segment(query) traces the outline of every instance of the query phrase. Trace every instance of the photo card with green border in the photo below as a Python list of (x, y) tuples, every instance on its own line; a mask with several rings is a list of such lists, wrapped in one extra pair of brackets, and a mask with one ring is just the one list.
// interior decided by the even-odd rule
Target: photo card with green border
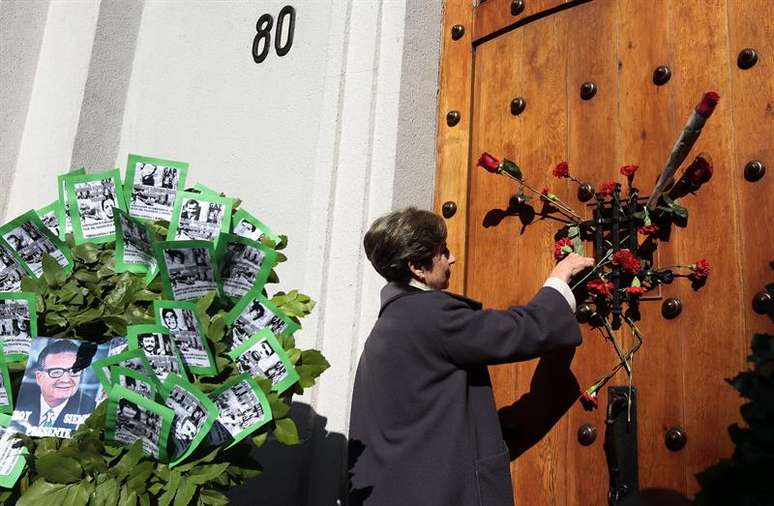
[(153, 375), (147, 375), (129, 367), (110, 366), (111, 380), (111, 388), (116, 385), (121, 386), (142, 396), (151, 400), (155, 400), (160, 390), (160, 384), (157, 378)]
[(282, 347), (270, 329), (263, 329), (235, 348), (227, 354), (237, 365), (240, 372), (263, 378), (269, 378), (272, 383), (272, 389), (281, 394), (300, 379), (299, 375)]
[(12, 414), (13, 409), (13, 395), (9, 372), (8, 363), (5, 356), (2, 342), (0, 342), (0, 380), (2, 383), (0, 386), (0, 413)]
[(272, 241), (275, 245), (280, 242), (279, 236), (273, 232), (270, 228), (247, 211), (241, 208), (237, 209), (232, 218), (232, 233), (250, 239), (261, 242), (266, 238)]
[(129, 342), (129, 349), (140, 349), (144, 352), (157, 378), (162, 381), (171, 373), (182, 375), (186, 375), (185, 368), (174, 340), (165, 326), (152, 324), (144, 324), (140, 325), (131, 325), (126, 328)]
[(128, 213), (116, 207), (114, 215), (116, 235), (115, 254), (117, 272), (129, 272), (141, 274), (146, 273), (146, 283), (150, 283), (158, 272), (158, 262), (153, 251), (153, 244), (156, 238), (153, 230), (140, 220), (130, 217)]
[(17, 362), (27, 360), (33, 337), (37, 336), (37, 294), (30, 292), (0, 292), (0, 330), (0, 335), (6, 362)]
[(215, 260), (215, 255), (213, 243), (206, 241), (160, 241), (153, 244), (154, 254), (157, 259), (162, 280), (164, 298), (172, 300), (192, 301), (214, 291), (221, 294), (221, 285), (219, 273)]
[(117, 207), (125, 211), (126, 206), (119, 169), (111, 169), (102, 172), (65, 176), (66, 192), (69, 198), (74, 239), (76, 244), (82, 244), (87, 242), (98, 243), (113, 242), (115, 238), (114, 208)]
[(72, 222), (70, 206), (70, 200), (67, 191), (65, 178), (69, 175), (76, 175), (85, 174), (85, 168), (76, 168), (65, 174), (58, 175), (57, 178), (59, 201), (61, 205), (61, 213), (59, 216), (59, 223), (64, 225), (59, 227), (59, 237), (62, 241), (66, 241), (66, 234), (72, 232)]
[(30, 210), (0, 227), (0, 239), (6, 247), (15, 253), (17, 259), (34, 277), (39, 278), (43, 272), (43, 259), (45, 255), (51, 256), (66, 272), (70, 272), (74, 265), (70, 248), (61, 240), (53, 234), (49, 228), (45, 226), (34, 210)]
[(57, 200), (38, 210), (36, 212), (41, 221), (56, 237), (60, 237), (60, 216), (62, 216), (63, 210), (60, 201)]
[(277, 255), (276, 251), (256, 241), (240, 236), (228, 233), (221, 235), (215, 253), (216, 263), (219, 267), (223, 293), (227, 297), (235, 300), (243, 296), (254, 288), (262, 289), (266, 282), (275, 263)]
[(218, 417), (209, 435), (209, 443), (216, 447), (228, 441), (232, 442), (225, 448), (229, 448), (243, 439), (270, 421), (272, 417), (271, 407), (267, 397), (256, 381), (248, 373), (232, 378), (208, 395), (214, 402), (219, 411)]
[(92, 362), (91, 366), (97, 378), (105, 393), (109, 393), (113, 385), (111, 369), (114, 367), (122, 367), (134, 370), (145, 377), (149, 378), (157, 384), (160, 384), (143, 350), (136, 349), (121, 352)]
[(188, 371), (195, 375), (202, 376), (214, 376), (218, 373), (216, 364), (206, 336), (202, 332), (202, 326), (197, 315), (195, 304), (191, 302), (166, 300), (155, 300), (153, 304), (155, 317), (157, 322), (168, 329), (176, 344), (181, 357)]
[(21, 282), (24, 277), (31, 275), (31, 271), (25, 266), (17, 256), (17, 254), (13, 251), (0, 240), (0, 292), (13, 292), (21, 290)]
[(300, 325), (278, 308), (262, 294), (260, 288), (256, 288), (237, 301), (236, 305), (226, 314), (225, 321), (227, 328), (225, 337), (232, 349), (241, 344), (262, 329), (269, 328), (276, 336), (285, 335), (289, 336), (300, 329)]
[(230, 222), (232, 211), (233, 199), (226, 197), (221, 197), (206, 193), (178, 192), (171, 222), (168, 231), (167, 240), (202, 240), (216, 242), (220, 233), (227, 233), (230, 229)]
[(193, 453), (206, 437), (218, 416), (218, 410), (213, 401), (203, 392), (179, 375), (169, 374), (162, 385), (162, 395), (166, 406), (174, 411), (176, 415), (170, 435), (171, 444), (170, 457), (170, 467), (177, 465)]
[(114, 441), (128, 446), (140, 439), (145, 453), (160, 461), (167, 461), (167, 444), (175, 414), (172, 410), (163, 405), (148, 399), (119, 385), (115, 385), (109, 393), (106, 420), (105, 439)]
[(161, 220), (170, 221), (172, 216), (178, 190), (184, 190), (189, 164), (185, 162), (156, 158), (133, 154), (129, 154), (127, 163), (125, 185), (128, 213), (134, 218), (150, 221)]
[(17, 438), (15, 432), (8, 430), (11, 420), (11, 415), (0, 414), (0, 464), (0, 487), (8, 489), (13, 488), (20, 476), (25, 466), (28, 449), (24, 446), (23, 441)]

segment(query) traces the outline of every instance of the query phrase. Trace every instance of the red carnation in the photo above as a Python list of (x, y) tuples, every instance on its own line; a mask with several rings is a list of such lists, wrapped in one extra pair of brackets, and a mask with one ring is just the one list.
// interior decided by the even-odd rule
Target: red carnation
[(633, 177), (637, 170), (638, 170), (638, 166), (636, 165), (625, 165), (619, 168), (621, 174), (626, 176), (629, 177)]
[(569, 176), (569, 169), (567, 161), (563, 161), (556, 165), (556, 166), (553, 170), (553, 176), (560, 178), (565, 178)]
[(614, 253), (612, 257), (612, 263), (619, 266), (627, 272), (633, 274), (637, 274), (642, 266), (640, 262), (627, 248)]
[[(568, 254), (573, 251), (573, 244), (571, 239), (564, 237), (555, 242), (554, 247), (554, 257), (556, 260), (560, 260)], [(565, 250), (569, 247), (569, 251)]]
[(608, 296), (612, 294), (614, 287), (613, 282), (605, 281), (601, 279), (594, 279), (586, 282), (586, 287), (588, 291), (604, 296)]
[(616, 184), (615, 181), (606, 181), (601, 184), (599, 189), (599, 193), (603, 194), (601, 195), (607, 196), (612, 195), (613, 192)]
[(690, 267), (692, 271), (689, 277), (695, 281), (701, 281), (706, 280), (709, 274), (710, 268), (709, 262), (705, 259), (700, 259), (694, 264)]
[(703, 96), (700, 103), (696, 106), (696, 112), (705, 118), (709, 118), (712, 114), (718, 102), (720, 97), (718, 93), (713, 91), (707, 91)]
[(694, 184), (702, 184), (708, 182), (711, 178), (713, 174), (713, 167), (711, 157), (705, 153), (700, 153), (686, 170), (685, 173), (686, 177)]
[(492, 173), (499, 173), (499, 168), (500, 162), (495, 157), (488, 153), (484, 151), (481, 155), (478, 161), (477, 165)]
[(630, 286), (626, 288), (625, 287), (625, 292), (632, 295), (639, 296), (645, 293), (645, 289), (643, 287), (639, 286)]
[(643, 235), (648, 236), (655, 236), (659, 233), (659, 229), (658, 225), (654, 224), (649, 224), (651, 225), (641, 226), (638, 228), (638, 232)]
[(598, 407), (598, 396), (597, 398), (598, 393), (596, 391), (590, 395), (588, 392), (584, 392), (580, 400), (582, 404), (586, 410), (592, 410)]

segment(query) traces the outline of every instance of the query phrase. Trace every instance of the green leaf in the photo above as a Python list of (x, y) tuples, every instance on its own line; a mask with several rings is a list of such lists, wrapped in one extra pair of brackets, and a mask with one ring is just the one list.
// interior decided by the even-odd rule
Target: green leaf
[(279, 241), (275, 247), (274, 249), (279, 251), (286, 248), (288, 243), (288, 237), (285, 235), (279, 235)]
[(159, 498), (159, 506), (168, 506), (172, 502), (179, 487), (181, 476), (180, 472), (176, 470), (172, 470), (169, 475), (169, 479), (164, 487), (165, 491)]
[(292, 419), (288, 418), (283, 418), (285, 419), (276, 420), (273, 435), (281, 442), (287, 445), (294, 445), (299, 442), (299, 438), (297, 428)]
[(104, 316), (102, 320), (115, 335), (123, 336), (126, 335), (128, 323), (126, 317), (119, 315), (112, 315), (110, 316)]
[(205, 504), (215, 506), (225, 506), (230, 502), (228, 497), (221, 493), (215, 490), (211, 489), (202, 489), (199, 496), (201, 501)]
[(224, 314), (220, 312), (212, 317), (207, 332), (207, 337), (214, 342), (218, 342), (224, 337), (226, 328)]
[(95, 488), (94, 484), (86, 479), (76, 484), (70, 485), (67, 491), (67, 494), (63, 502), (63, 506), (82, 506), (88, 504), (90, 496), (91, 496)]
[(297, 348), (291, 348), (288, 352), (288, 357), (291, 363), (295, 365), (301, 357), (301, 350)]
[(267, 431), (252, 438), (252, 440), (256, 447), (261, 447), (265, 442), (267, 439), (268, 435)]
[(208, 293), (196, 301), (196, 308), (197, 312), (202, 314), (206, 313), (214, 301), (216, 296), (216, 291), (208, 292)]
[(19, 506), (33, 506), (62, 504), (66, 498), (69, 489), (73, 485), (68, 485), (56, 483), (50, 483), (41, 478), (35, 481), (31, 487), (24, 493), (16, 504)]
[(75, 259), (79, 260), (85, 263), (93, 263), (97, 262), (99, 255), (100, 251), (97, 245), (90, 243), (85, 243), (71, 248), (72, 253)]
[(42, 259), (43, 277), (50, 288), (51, 287), (56, 287), (60, 286), (65, 282), (67, 275), (62, 266), (50, 255), (46, 254)]
[(28, 292), (39, 293), (40, 288), (38, 280), (29, 276), (27, 276), (21, 279), (21, 290)]
[(214, 479), (225, 471), (229, 467), (229, 462), (220, 463), (198, 466), (192, 469), (186, 479), (188, 482), (198, 485), (202, 485)]
[(69, 484), (78, 481), (83, 475), (83, 469), (80, 463), (76, 459), (63, 456), (57, 453), (52, 452), (43, 455), (35, 460), (36, 468), (39, 474), (46, 480), (53, 483)]
[(142, 440), (138, 440), (132, 444), (128, 451), (112, 469), (116, 477), (122, 480), (127, 477), (132, 470), (140, 461), (144, 455), (142, 444)]
[(176, 495), (174, 499), (174, 506), (188, 506), (191, 500), (195, 494), (198, 487), (191, 482), (186, 479), (182, 484), (182, 486), (178, 488)]
[(280, 419), (285, 417), (288, 413), (290, 409), (290, 406), (284, 402), (276, 394), (272, 393), (268, 397), (270, 404), (272, 416), (275, 419)]
[(126, 484), (130, 489), (137, 492), (138, 496), (144, 494), (147, 488), (147, 482), (153, 472), (154, 462), (149, 460), (147, 460), (135, 466), (132, 469)]

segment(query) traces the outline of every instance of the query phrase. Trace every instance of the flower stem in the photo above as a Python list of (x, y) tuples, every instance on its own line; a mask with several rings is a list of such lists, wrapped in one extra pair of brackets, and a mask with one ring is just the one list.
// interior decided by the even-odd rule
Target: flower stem
[(632, 374), (631, 367), (628, 361), (619, 345), (612, 328), (607, 317), (603, 317), (603, 320), (608, 336), (612, 343), (616, 352), (620, 359), (623, 364), (623, 366), (629, 376)]
[[(549, 202), (553, 204), (558, 210), (564, 214), (574, 222), (577, 223), (581, 222), (582, 218), (573, 210), (559, 199), (548, 199)], [(542, 193), (528, 185), (525, 181), (518, 179), (506, 172), (500, 173), (518, 182), (523, 186), (537, 195), (543, 197)]]
[(608, 259), (612, 254), (612, 248), (599, 263), (595, 265), (593, 269), (571, 287), (572, 291), (576, 288), (601, 267), (609, 263)]

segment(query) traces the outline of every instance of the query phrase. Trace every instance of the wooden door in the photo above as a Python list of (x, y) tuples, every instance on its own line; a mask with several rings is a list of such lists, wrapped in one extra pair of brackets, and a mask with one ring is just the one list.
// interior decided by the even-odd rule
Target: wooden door
[[(468, 0), (448, 1), (445, 10), (438, 141), (439, 161), (435, 208), (451, 201), (457, 204), (456, 215), (446, 206), (451, 244), (460, 258), (452, 288), (497, 309), (525, 303), (536, 293), (552, 268), (553, 235), (562, 224), (551, 217), (506, 215), (505, 210), (518, 185), (474, 166), (483, 150), (519, 163), (532, 187), (547, 187), (588, 219), (592, 210), (577, 199), (575, 183), (551, 176), (552, 167), (566, 159), (574, 176), (583, 181), (626, 180), (617, 170), (626, 163), (640, 166), (634, 182), (646, 195), (663, 167), (674, 142), (704, 90), (717, 90), (722, 100), (685, 163), (702, 151), (711, 154), (715, 170), (711, 181), (679, 201), (690, 212), (686, 228), (673, 227), (668, 239), (658, 243), (656, 264), (686, 264), (706, 257), (712, 266), (709, 281), (697, 290), (684, 278), (663, 286), (640, 304), (640, 327), (647, 339), (633, 361), (633, 383), (638, 390), (639, 489), (664, 489), (691, 497), (699, 488), (694, 475), (732, 452), (727, 426), (740, 421), (738, 395), (724, 380), (745, 368), (752, 332), (771, 328), (766, 317), (752, 312), (751, 298), (774, 277), (768, 265), (774, 250), (771, 215), (774, 207), (770, 172), (755, 182), (745, 179), (744, 166), (754, 160), (774, 166), (771, 135), (774, 130), (774, 27), (768, 0), (599, 0), (565, 3), (558, 0), (525, 0), (523, 10), (512, 0), (488, 0), (473, 8)], [(594, 505), (607, 503), (608, 482), (607, 463), (603, 447), (606, 398), (603, 390), (598, 411), (588, 412), (576, 401), (550, 431), (511, 464), (517, 505)], [(617, 362), (613, 349), (599, 332), (583, 326), (584, 341), (570, 367), (582, 389)], [(537, 386), (533, 381), (537, 361), (491, 368), (498, 407), (510, 406)], [(687, 434), (687, 445), (677, 452), (666, 449), (665, 434), (674, 427)], [(667, 321), (660, 312), (663, 300), (678, 296), (684, 307), (679, 317)], [(590, 446), (579, 445), (577, 431), (584, 424), (595, 426), (598, 436)], [(738, 55), (744, 48), (754, 48), (759, 59), (750, 69), (739, 68)], [(536, 391), (549, 404), (567, 379), (557, 377), (555, 387)], [(654, 84), (655, 68), (667, 65), (672, 77), (664, 84)], [(581, 98), (580, 88), (586, 82), (593, 82), (597, 92), (589, 101)], [(513, 115), (510, 102), (519, 96), (527, 102), (522, 113)], [(627, 385), (627, 377), (621, 372), (610, 385)], [(621, 330), (625, 346), (633, 338)]]

